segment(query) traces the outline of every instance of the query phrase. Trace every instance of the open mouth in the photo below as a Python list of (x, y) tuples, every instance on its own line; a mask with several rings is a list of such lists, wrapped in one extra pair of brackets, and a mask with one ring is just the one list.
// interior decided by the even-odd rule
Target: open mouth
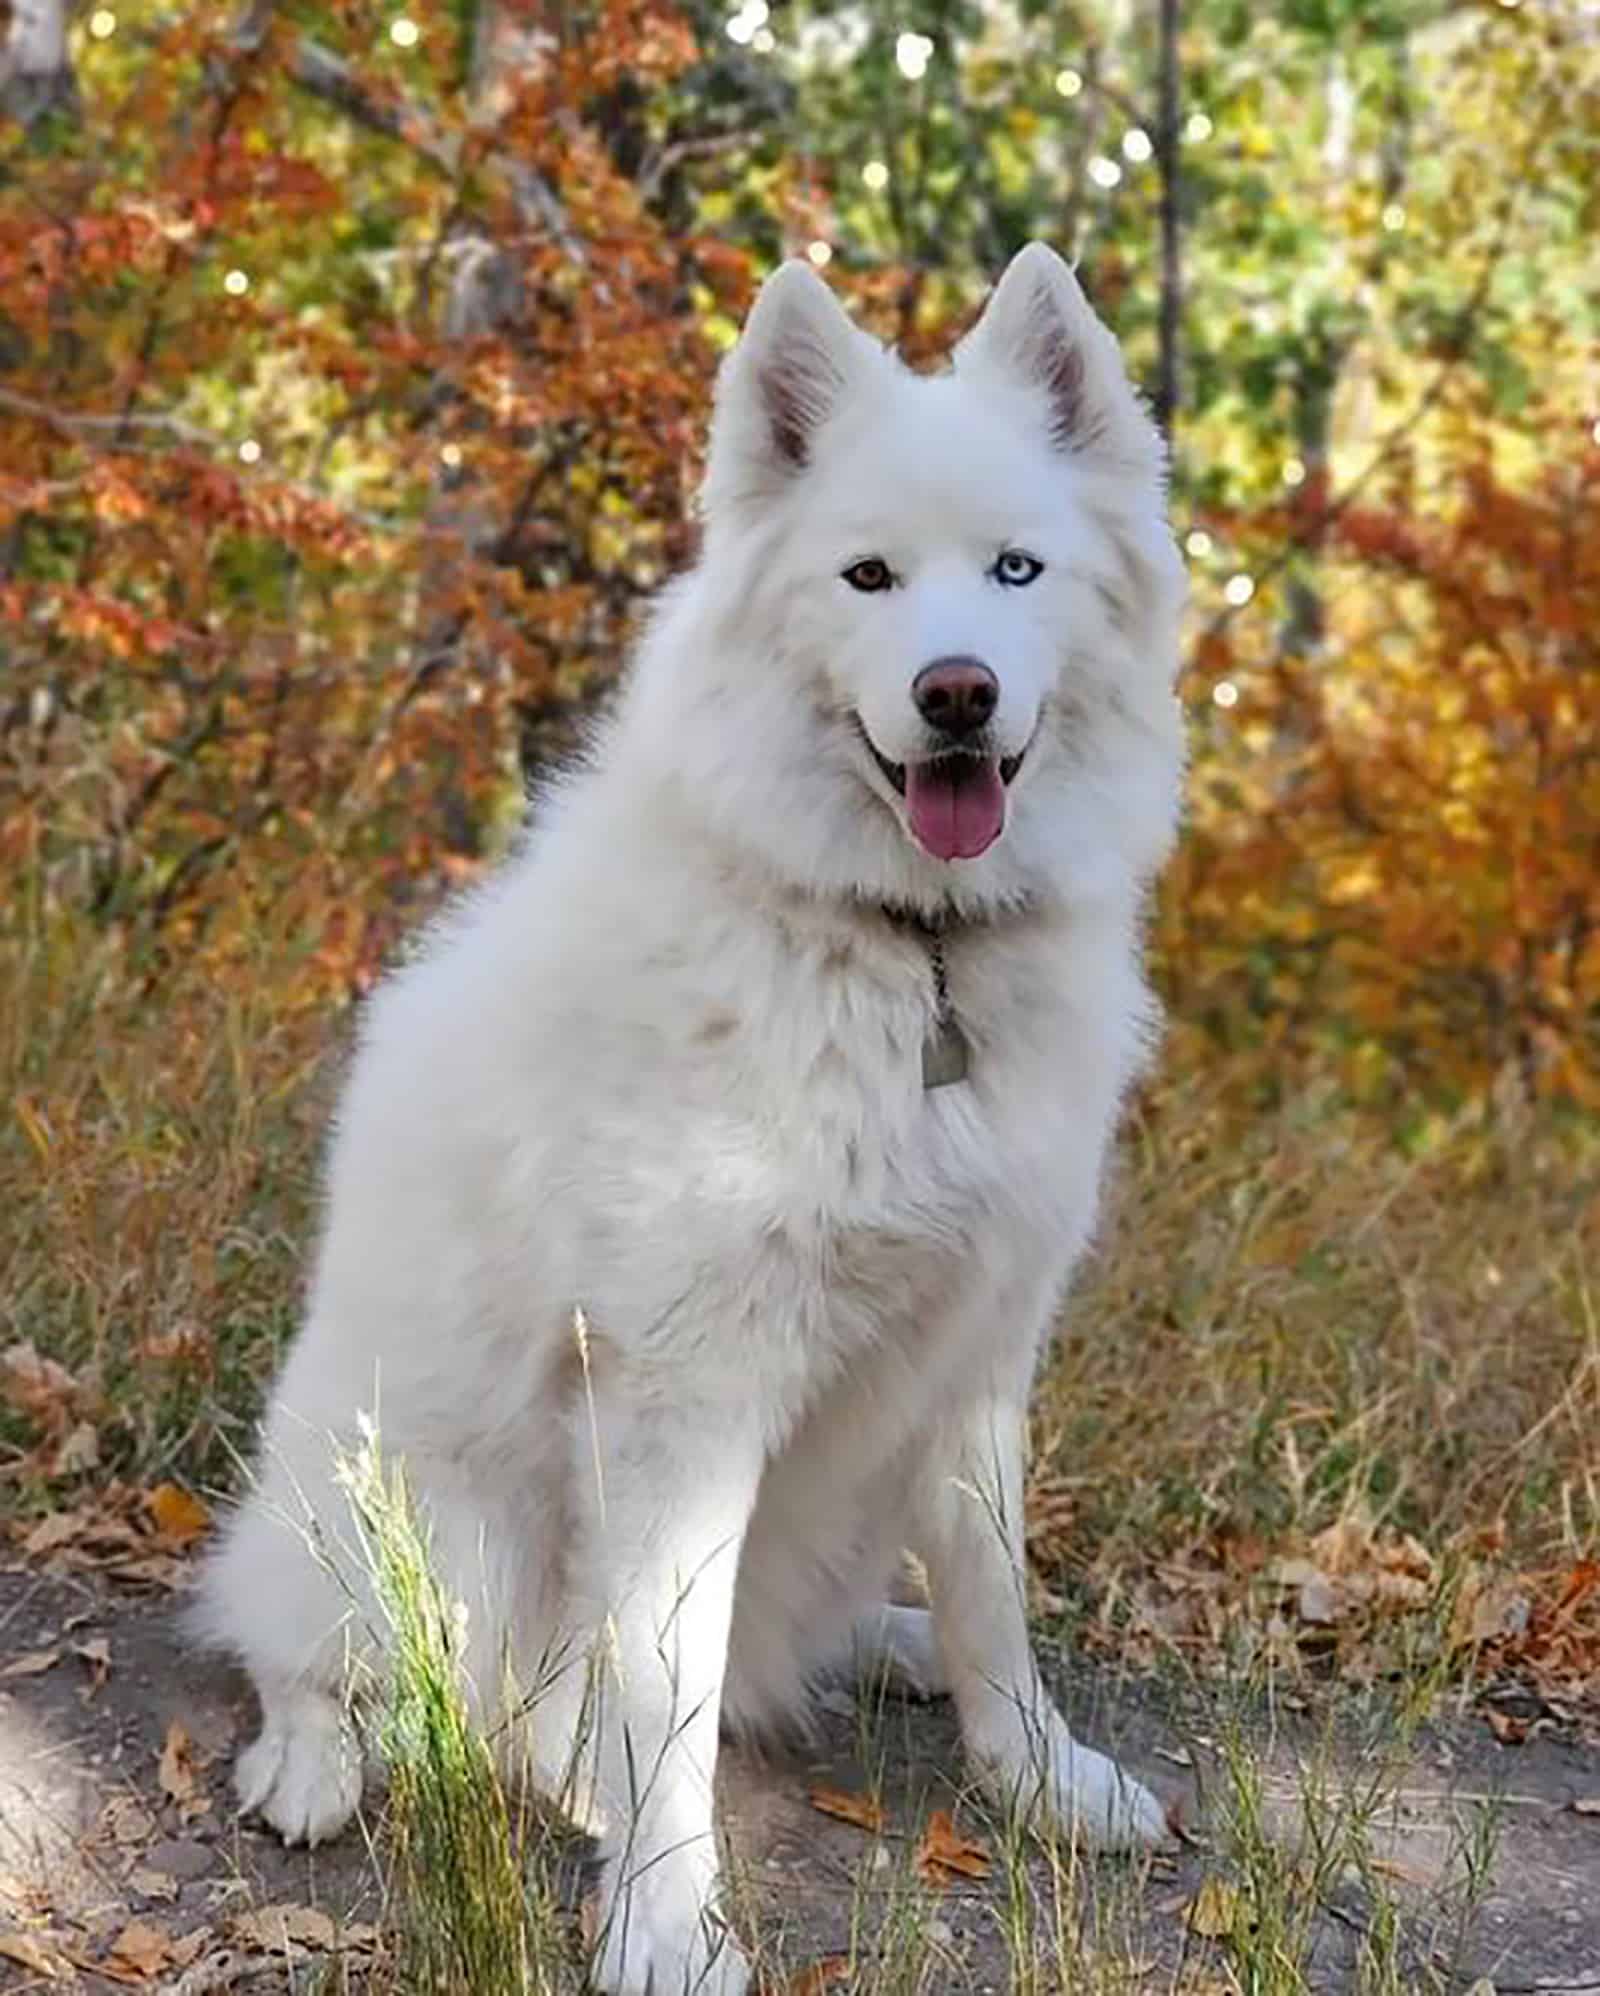
[(863, 725), (861, 735), (885, 779), (906, 802), (909, 829), (916, 842), (931, 855), (942, 860), (977, 857), (998, 839), (1004, 827), (1007, 789), (1017, 775), (1026, 751), (1001, 759), (958, 748), (910, 764), (891, 761), (878, 750)]

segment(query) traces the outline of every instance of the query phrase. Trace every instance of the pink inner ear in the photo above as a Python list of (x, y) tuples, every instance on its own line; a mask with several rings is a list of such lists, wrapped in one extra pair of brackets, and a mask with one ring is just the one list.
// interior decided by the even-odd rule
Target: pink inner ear
[(806, 398), (802, 384), (780, 363), (774, 363), (759, 371), (758, 389), (774, 449), (779, 458), (797, 470), (803, 468), (809, 460)]
[(846, 376), (837, 358), (809, 327), (788, 325), (757, 365), (755, 389), (775, 457), (790, 470), (801, 470), (811, 461), (813, 437), (846, 392)]
[(1095, 442), (1104, 430), (1104, 421), (1093, 419), (1085, 396), (1086, 370), (1083, 352), (1060, 331), (1055, 331), (1040, 359), (1039, 371), (1050, 399), (1052, 413), (1051, 438), (1058, 448), (1065, 449)]

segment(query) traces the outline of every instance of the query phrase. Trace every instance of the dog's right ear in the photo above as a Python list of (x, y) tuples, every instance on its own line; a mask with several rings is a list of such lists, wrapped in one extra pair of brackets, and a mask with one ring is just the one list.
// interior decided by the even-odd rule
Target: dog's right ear
[(738, 342), (721, 367), (717, 390), (705, 495), (708, 511), (767, 497), (804, 470), (811, 461), (817, 435), (870, 368), (883, 360), (881, 348), (853, 325), (825, 282), (804, 261), (792, 260), (780, 266), (761, 288)]

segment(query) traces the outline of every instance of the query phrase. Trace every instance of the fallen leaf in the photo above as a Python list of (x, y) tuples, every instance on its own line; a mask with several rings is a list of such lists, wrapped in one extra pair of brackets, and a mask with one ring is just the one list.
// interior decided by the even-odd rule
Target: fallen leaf
[(249, 1946), (272, 1952), (281, 1952), (290, 1944), (323, 1951), (332, 1951), (336, 1943), (336, 1929), (332, 1917), (319, 1909), (292, 1903), (282, 1903), (267, 1906), (235, 1917), (228, 1926), (231, 1937)]
[(202, 1501), (173, 1482), (162, 1482), (146, 1493), (145, 1504), (158, 1530), (167, 1538), (180, 1545), (186, 1545), (206, 1531), (211, 1521), (209, 1509)]
[(1484, 1716), (1491, 1731), (1502, 1744), (1517, 1745), (1524, 1743), (1528, 1738), (1531, 1722), (1526, 1717), (1519, 1717), (1489, 1706), (1485, 1709)]
[(110, 1642), (104, 1637), (94, 1637), (72, 1646), (72, 1653), (83, 1661), (90, 1671), (91, 1679), (89, 1690), (91, 1696), (103, 1686), (109, 1675), (111, 1664)]
[(54, 1667), (61, 1659), (64, 1651), (58, 1646), (50, 1648), (24, 1652), (0, 1668), (0, 1678), (11, 1679), (40, 1675)]
[(102, 1810), (98, 1826), (99, 1834), (123, 1846), (146, 1844), (154, 1835), (157, 1828), (156, 1817), (132, 1795), (118, 1795), (111, 1798)]
[(1532, 1603), (1526, 1591), (1509, 1580), (1487, 1580), (1477, 1575), (1470, 1575), (1460, 1589), (1451, 1617), (1451, 1635), (1456, 1644), (1467, 1645), (1489, 1642), (1502, 1637), (1519, 1637), (1526, 1633), (1531, 1619)]
[(98, 1432), (92, 1423), (80, 1420), (63, 1438), (54, 1451), (49, 1466), (49, 1475), (63, 1477), (84, 1472), (99, 1466), (101, 1456)]
[(11, 1345), (0, 1356), (0, 1388), (11, 1405), (44, 1425), (62, 1427), (84, 1391), (79, 1381), (56, 1361), (40, 1353), (30, 1341)]
[(1300, 1586), (1297, 1597), (1297, 1611), (1302, 1621), (1315, 1626), (1326, 1626), (1335, 1623), (1339, 1618), (1341, 1607), (1340, 1591), (1333, 1581), (1321, 1573), (1316, 1573)]
[(118, 1934), (105, 1961), (99, 1964), (100, 1971), (114, 1973), (120, 1970), (142, 1980), (152, 1977), (168, 1965), (171, 1957), (171, 1948), (167, 1936), (158, 1929), (144, 1922), (133, 1921)]
[(764, 1985), (764, 1996), (822, 1996), (826, 1990), (849, 1979), (851, 1970), (850, 1958), (845, 1955), (832, 1955), (809, 1963), (781, 1985)]
[(35, 1557), (54, 1550), (81, 1536), (86, 1524), (85, 1514), (77, 1511), (54, 1512), (42, 1520), (26, 1534), (22, 1542), (24, 1552)]
[(0, 1933), (0, 1959), (8, 1960), (48, 1980), (77, 1980), (71, 1965), (66, 1958), (34, 1936), (22, 1932)]
[(916, 1855), (917, 1870), (927, 1883), (949, 1885), (958, 1877), (981, 1879), (989, 1875), (993, 1863), (982, 1841), (960, 1835), (949, 1812), (939, 1810), (931, 1813)]
[[(1428, 1875), (1397, 1860), (1374, 1856), (1368, 1859), (1369, 1869), (1379, 1875), (1419, 1888), (1426, 1887), (1431, 1882)], [(1307, 1891), (1315, 1897), (1314, 1884), (1308, 1883)]]
[(107, 1569), (113, 1577), (123, 1582), (148, 1584), (174, 1591), (185, 1589), (193, 1579), (192, 1570), (183, 1558), (176, 1555), (153, 1554), (145, 1557), (118, 1560)]
[(1249, 1923), (1245, 1898), (1239, 1886), (1220, 1878), (1212, 1877), (1203, 1881), (1199, 1889), (1183, 1908), (1184, 1921), (1191, 1931), (1206, 1938), (1225, 1939), (1231, 1937)]
[(137, 1867), (129, 1873), (125, 1882), (129, 1889), (141, 1897), (169, 1903), (178, 1899), (180, 1889), (178, 1880), (170, 1873), (146, 1867)]
[(173, 1719), (169, 1724), (159, 1759), (158, 1777), (161, 1790), (175, 1803), (186, 1818), (205, 1812), (211, 1805), (200, 1789), (198, 1766), (194, 1744), (181, 1720)]
[(809, 1805), (819, 1812), (873, 1833), (881, 1833), (886, 1827), (885, 1814), (879, 1802), (870, 1796), (851, 1793), (825, 1785), (811, 1787), (808, 1793)]
[(366, 1952), (377, 1948), (380, 1937), (377, 1927), (357, 1922), (339, 1929), (330, 1915), (316, 1908), (294, 1903), (277, 1903), (236, 1916), (228, 1923), (229, 1938), (252, 1948), (280, 1955), (293, 1947), (322, 1952)]

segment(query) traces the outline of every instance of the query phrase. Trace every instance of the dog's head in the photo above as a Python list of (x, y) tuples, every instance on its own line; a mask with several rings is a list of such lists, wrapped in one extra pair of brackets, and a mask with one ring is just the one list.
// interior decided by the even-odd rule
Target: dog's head
[(1023, 897), (1052, 880), (1088, 891), (1110, 865), (1120, 881), (1144, 876), (1169, 842), (1181, 745), (1172, 685), (1183, 572), (1163, 517), (1163, 447), (1128, 383), (1116, 346), (1058, 256), (1036, 243), (1014, 259), (946, 374), (919, 377), (852, 325), (824, 282), (802, 263), (784, 265), (763, 288), (719, 384), (705, 496), (705, 558), (680, 607), (698, 629), (683, 664), (718, 712), (740, 766), (713, 774), (694, 751), (697, 787), (742, 813), (742, 830), (809, 882), (888, 900), (964, 905)]

